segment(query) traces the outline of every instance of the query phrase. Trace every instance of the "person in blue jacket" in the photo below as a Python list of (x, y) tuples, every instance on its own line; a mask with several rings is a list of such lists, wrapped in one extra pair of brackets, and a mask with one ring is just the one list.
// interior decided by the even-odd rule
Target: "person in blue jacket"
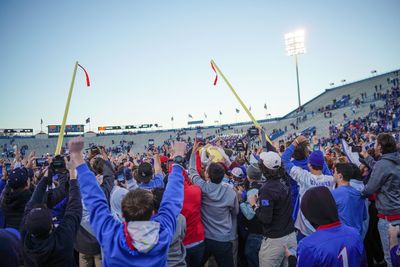
[(183, 199), (183, 177), (182, 173), (183, 167), (181, 166), (186, 148), (186, 144), (182, 142), (176, 142), (173, 147), (174, 151), (174, 163), (158, 213), (152, 217), (154, 211), (153, 196), (150, 191), (142, 189), (131, 190), (122, 200), (122, 214), (125, 220), (123, 224), (113, 217), (108, 207), (107, 201), (96, 180), (94, 175), (85, 163), (82, 155), (83, 139), (79, 137), (73, 139), (69, 142), (70, 160), (76, 168), (82, 195), (83, 201), (90, 214), (90, 223), (103, 250), (103, 266), (167, 266), (167, 257), (170, 244), (176, 228), (177, 217), (181, 210)]
[[(346, 266), (357, 267), (366, 266), (366, 257), (362, 239), (356, 229), (345, 225), (340, 222), (338, 212), (335, 201), (329, 189), (324, 186), (319, 186), (308, 189), (303, 196), (301, 203), (301, 211), (307, 219), (315, 228), (316, 232), (302, 239), (299, 244), (297, 250), (297, 266), (308, 266), (306, 267), (320, 266), (341, 267)], [(289, 255), (289, 266), (296, 266), (296, 261), (294, 255)]]
[(363, 232), (363, 223), (367, 216), (367, 210), (365, 204), (365, 200), (362, 196), (360, 192), (351, 186), (350, 185), (350, 180), (353, 176), (353, 167), (348, 163), (338, 163), (335, 165), (334, 174), (335, 180), (338, 187), (331, 192), (335, 200), (337, 206), (340, 219), (341, 222), (356, 229), (359, 233), (362, 238)]

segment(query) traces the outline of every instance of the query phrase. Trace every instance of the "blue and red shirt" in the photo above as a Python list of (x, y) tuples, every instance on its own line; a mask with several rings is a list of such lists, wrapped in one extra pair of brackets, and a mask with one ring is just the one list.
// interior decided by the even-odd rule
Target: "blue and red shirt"
[(344, 225), (338, 221), (334, 223), (318, 227), (316, 232), (301, 240), (298, 246), (297, 253), (297, 266), (309, 266), (307, 267), (318, 266), (345, 267), (349, 266), (353, 267), (366, 266), (366, 259), (363, 242), (358, 232), (354, 228)]

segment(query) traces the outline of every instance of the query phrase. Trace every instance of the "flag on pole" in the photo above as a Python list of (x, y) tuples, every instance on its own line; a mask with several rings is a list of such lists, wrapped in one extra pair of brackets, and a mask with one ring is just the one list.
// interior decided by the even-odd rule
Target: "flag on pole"
[(189, 119), (190, 118), (193, 118), (191, 114), (188, 114)]
[(222, 113), (223, 112), (219, 111), (219, 115), (222, 115)]
[(265, 102), (264, 107), (264, 109), (267, 109), (267, 104)]
[(43, 120), (42, 118), (40, 124), (43, 124)]
[(238, 109), (236, 109), (236, 113), (239, 113), (241, 111)]
[(171, 117), (171, 121), (174, 121), (174, 117)]
[(86, 119), (86, 124), (90, 123), (90, 117)]
[(213, 85), (216, 86), (216, 84), (218, 80), (218, 75), (212, 62), (211, 61), (211, 66), (216, 75)]
[(87, 87), (91, 86), (90, 85), (90, 80), (87, 72), (83, 66), (79, 64), (77, 65), (84, 71), (86, 78)]

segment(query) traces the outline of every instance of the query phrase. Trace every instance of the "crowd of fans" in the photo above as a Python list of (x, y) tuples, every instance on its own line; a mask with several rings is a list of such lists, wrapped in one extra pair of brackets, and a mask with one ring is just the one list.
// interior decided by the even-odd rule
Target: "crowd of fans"
[[(123, 142), (109, 148), (89, 144), (89, 149), (85, 151), (82, 137), (73, 138), (64, 153), (55, 157), (37, 158), (33, 150), (29, 155), (23, 155), (20, 150), (14, 148), (11, 163), (1, 158), (0, 201), (0, 266), (169, 266), (235, 266), (400, 266), (399, 232), (400, 216), (400, 145), (399, 140), (400, 92), (398, 85), (378, 96), (386, 101), (381, 109), (372, 104), (369, 115), (339, 124), (330, 124), (330, 137), (319, 138), (314, 127), (276, 142), (270, 142), (263, 128), (251, 128), (248, 132), (204, 138), (199, 133), (194, 140), (181, 138), (174, 142), (170, 140), (159, 146), (148, 144), (146, 153), (136, 153), (129, 148), (134, 144)], [(273, 133), (281, 135), (282, 128)], [(342, 100), (349, 101), (349, 97), (345, 96)]]

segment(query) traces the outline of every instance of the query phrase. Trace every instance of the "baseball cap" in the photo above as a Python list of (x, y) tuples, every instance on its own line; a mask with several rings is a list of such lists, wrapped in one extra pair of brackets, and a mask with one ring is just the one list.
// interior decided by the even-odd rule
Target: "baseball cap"
[(244, 173), (242, 169), (238, 167), (235, 167), (231, 172), (232, 175), (238, 178), (242, 178), (244, 177)]
[(164, 155), (160, 156), (160, 161), (162, 164), (168, 162), (169, 158), (166, 156), (162, 156)]
[(29, 176), (28, 172), (26, 168), (20, 167), (22, 168), (16, 168), (9, 173), (9, 177), (8, 182), (10, 186), (12, 189), (16, 189), (21, 188), (25, 186)]
[(252, 164), (248, 166), (247, 171), (247, 177), (248, 177), (255, 180), (260, 180), (262, 176), (262, 175), (261, 171), (257, 165), (253, 164)]
[(51, 210), (43, 206), (44, 207), (41, 207), (33, 208), (28, 214), (25, 221), (25, 227), (28, 232), (32, 235), (38, 238), (46, 238), (48, 235), (52, 227), (52, 217)]
[(264, 166), (270, 169), (274, 170), (279, 168), (280, 166), (281, 168), (281, 157), (275, 152), (270, 151), (268, 152), (263, 152), (260, 154), (260, 158), (262, 161)]
[(322, 152), (318, 150), (312, 152), (309, 157), (309, 163), (314, 166), (319, 167), (323, 167), (324, 163), (324, 157)]

